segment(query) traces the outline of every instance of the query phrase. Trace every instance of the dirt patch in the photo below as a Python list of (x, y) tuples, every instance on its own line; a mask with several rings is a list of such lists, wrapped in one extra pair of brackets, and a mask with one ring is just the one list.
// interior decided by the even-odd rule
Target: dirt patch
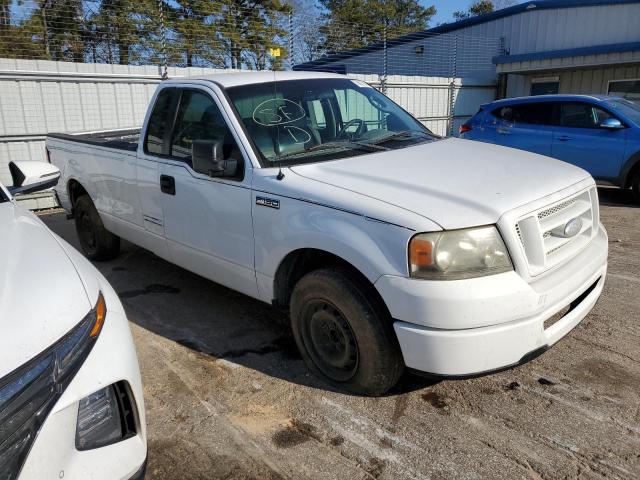
[(446, 397), (443, 396), (437, 393), (438, 392), (427, 392), (421, 395), (421, 398), (432, 406), (437, 409), (445, 409), (448, 405)]
[(305, 423), (295, 419), (291, 419), (285, 427), (275, 432), (272, 436), (273, 443), (279, 448), (289, 448), (306, 442), (312, 439), (321, 441), (320, 437), (317, 435), (315, 427), (307, 423)]
[(239, 414), (234, 414), (229, 417), (233, 423), (252, 435), (257, 436), (270, 432), (277, 428), (282, 428), (290, 423), (289, 419), (281, 414), (275, 407), (267, 405), (261, 405), (251, 404), (246, 406), (243, 412)]

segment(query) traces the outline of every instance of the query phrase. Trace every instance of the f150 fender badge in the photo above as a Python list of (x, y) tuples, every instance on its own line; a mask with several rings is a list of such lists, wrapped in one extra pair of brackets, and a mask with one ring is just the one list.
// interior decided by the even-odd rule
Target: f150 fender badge
[(257, 198), (256, 196), (256, 204), (259, 205), (267, 207), (276, 209), (280, 209), (280, 201), (276, 199), (269, 198), (263, 197), (258, 196)]

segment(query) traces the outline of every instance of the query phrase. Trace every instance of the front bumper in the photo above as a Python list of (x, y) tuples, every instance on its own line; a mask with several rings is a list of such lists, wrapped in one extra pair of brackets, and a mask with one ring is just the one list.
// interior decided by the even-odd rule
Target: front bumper
[[(602, 291), (606, 275), (608, 242), (606, 232), (601, 225), (598, 234), (583, 251), (567, 263), (540, 279), (528, 284), (515, 272), (474, 279), (447, 282), (425, 281), (389, 276), (383, 277), (375, 284), (395, 320), (394, 327), (407, 367), (436, 375), (453, 376), (468, 376), (500, 369), (521, 363), (538, 352), (550, 347), (572, 330), (593, 308)], [(572, 308), (560, 320), (545, 329), (544, 322), (571, 304)]]
[[(143, 394), (137, 358), (128, 322), (121, 305), (115, 293), (104, 279), (100, 277), (101, 288), (107, 305), (107, 314), (103, 328), (90, 354), (49, 415), (40, 430), (19, 476), (20, 480), (53, 478), (107, 480), (127, 480), (139, 477), (147, 455)], [(78, 451), (75, 444), (78, 403), (83, 397), (119, 381), (128, 381), (138, 414), (137, 431), (135, 436), (114, 444), (90, 450)]]

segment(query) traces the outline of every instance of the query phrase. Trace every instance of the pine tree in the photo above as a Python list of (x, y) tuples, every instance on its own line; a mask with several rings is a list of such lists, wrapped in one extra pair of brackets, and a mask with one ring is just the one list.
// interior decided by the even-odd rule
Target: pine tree
[[(287, 29), (287, 17), (290, 10), (290, 6), (277, 0), (221, 0), (222, 7), (216, 23), (217, 36), (220, 50), (224, 58), (224, 65), (230, 68), (249, 68), (253, 69), (280, 68), (284, 59), (289, 54), (286, 47)], [(274, 48), (280, 48), (280, 56), (271, 58), (268, 51)]]
[(360, 47), (383, 40), (386, 22), (386, 37), (390, 39), (414, 32), (426, 29), (436, 10), (434, 6), (424, 7), (416, 0), (319, 0), (325, 11), (324, 16), (325, 23), (322, 30), (330, 49), (335, 51)]

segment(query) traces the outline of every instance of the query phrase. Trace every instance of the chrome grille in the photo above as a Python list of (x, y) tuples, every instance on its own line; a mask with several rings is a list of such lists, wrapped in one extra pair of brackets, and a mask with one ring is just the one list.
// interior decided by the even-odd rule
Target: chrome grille
[[(593, 187), (572, 196), (521, 217), (515, 224), (515, 229), (523, 248), (532, 275), (536, 275), (559, 264), (578, 253), (596, 234), (599, 222), (597, 192)], [(571, 237), (565, 237), (563, 231), (567, 223), (579, 218), (582, 224), (578, 233)]]
[(548, 208), (538, 213), (538, 220), (542, 220), (547, 217), (555, 214), (574, 204), (577, 200), (576, 198), (572, 198), (572, 199), (565, 201), (550, 208)]

